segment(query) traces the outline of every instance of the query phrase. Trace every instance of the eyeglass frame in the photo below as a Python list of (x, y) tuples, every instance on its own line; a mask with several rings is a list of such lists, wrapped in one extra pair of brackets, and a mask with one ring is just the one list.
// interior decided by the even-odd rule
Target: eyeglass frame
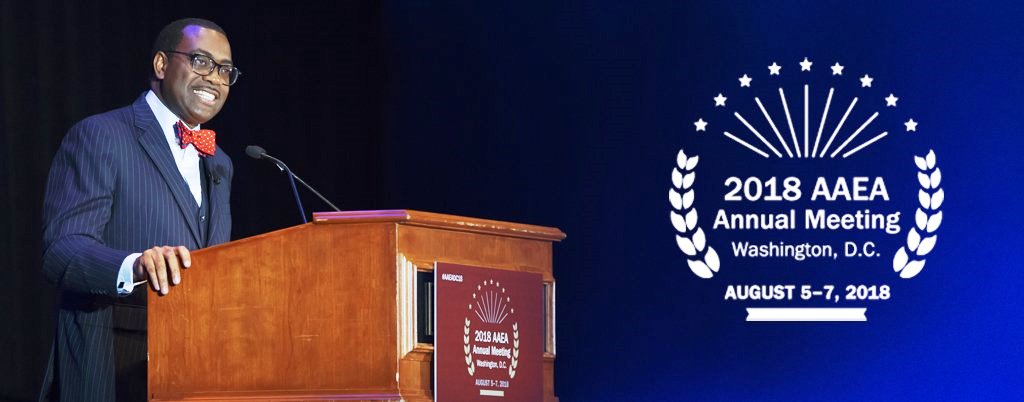
[[(174, 53), (184, 55), (189, 57), (191, 67), (193, 72), (201, 76), (210, 76), (214, 71), (218, 71), (218, 76), (220, 76), (220, 69), (225, 68), (234, 69), (237, 73), (233, 82), (229, 82), (225, 81), (226, 85), (230, 87), (237, 82), (242, 73), (238, 68), (233, 65), (227, 65), (216, 62), (211, 56), (200, 53), (189, 53), (172, 50), (165, 50), (164, 53)], [(204, 57), (210, 60), (213, 66), (209, 71), (204, 74), (197, 70), (195, 66), (196, 60), (199, 57)], [(228, 80), (230, 80), (230, 74), (228, 74)]]

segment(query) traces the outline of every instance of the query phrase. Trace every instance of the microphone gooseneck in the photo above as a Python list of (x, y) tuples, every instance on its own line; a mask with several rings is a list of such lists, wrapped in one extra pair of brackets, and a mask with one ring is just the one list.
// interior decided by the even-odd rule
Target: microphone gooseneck
[(303, 206), (295, 185), (295, 180), (297, 180), (304, 186), (336, 211), (342, 211), (311, 186), (290, 170), (284, 162), (266, 153), (264, 148), (254, 145), (250, 145), (245, 148), (246, 154), (251, 158), (259, 160), (261, 159), (270, 161), (276, 165), (282, 172), (287, 172), (289, 179), (303, 222), (306, 223), (307, 221)]

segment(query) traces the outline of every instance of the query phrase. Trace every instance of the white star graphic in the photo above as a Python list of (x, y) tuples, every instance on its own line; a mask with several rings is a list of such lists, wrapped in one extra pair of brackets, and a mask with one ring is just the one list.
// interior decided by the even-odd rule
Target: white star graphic
[(872, 79), (869, 75), (865, 74), (865, 76), (861, 78), (860, 79), (863, 88), (864, 87), (871, 87), (872, 85), (873, 77)]
[(894, 96), (894, 94), (890, 93), (889, 97), (884, 98), (886, 102), (886, 106), (889, 107), (896, 107), (896, 102), (897, 102), (899, 98)]
[(706, 127), (708, 123), (702, 120), (704, 119), (700, 118), (697, 121), (693, 123), (696, 127), (696, 131), (706, 131)]
[(903, 124), (906, 126), (906, 131), (908, 132), (912, 131), (916, 132), (916, 128), (918, 124), (918, 122), (914, 121), (912, 118)]
[(801, 67), (801, 71), (810, 71), (811, 69), (811, 65), (814, 63), (810, 62), (806, 56), (803, 61), (799, 63)]
[(738, 79), (741, 87), (750, 87), (750, 84), (752, 80), (748, 75), (744, 74), (743, 76)]
[(780, 75), (781, 65), (780, 67), (777, 63), (773, 62), (772, 65), (768, 66), (768, 68), (770, 71), (770, 75)]
[(842, 75), (842, 70), (843, 72), (844, 67), (837, 62), (834, 65), (830, 67), (832, 71), (832, 75)]
[(715, 97), (713, 98), (716, 107), (720, 106), (724, 107), (726, 102), (727, 98), (720, 93)]

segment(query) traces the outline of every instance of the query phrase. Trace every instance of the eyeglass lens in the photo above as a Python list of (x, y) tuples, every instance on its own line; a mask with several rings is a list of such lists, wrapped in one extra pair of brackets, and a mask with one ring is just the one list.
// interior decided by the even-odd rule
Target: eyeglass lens
[(234, 84), (237, 80), (239, 75), (239, 70), (232, 66), (222, 66), (218, 65), (210, 58), (204, 55), (197, 55), (199, 54), (193, 56), (193, 61), (192, 66), (195, 73), (202, 75), (208, 75), (212, 73), (216, 70), (220, 78), (230, 86)]

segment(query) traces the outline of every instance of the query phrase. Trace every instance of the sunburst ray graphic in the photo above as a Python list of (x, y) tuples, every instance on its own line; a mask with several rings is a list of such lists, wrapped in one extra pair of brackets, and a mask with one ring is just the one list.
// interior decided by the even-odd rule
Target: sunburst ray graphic
[(486, 290), (480, 296), (476, 298), (476, 308), (474, 312), (479, 319), (483, 322), (493, 324), (501, 324), (508, 316), (508, 308), (507, 299), (503, 299), (498, 292), (491, 290)]
[[(720, 108), (733, 116), (743, 129), (720, 131), (724, 137), (746, 149), (764, 158), (794, 158), (798, 159), (847, 158), (860, 152), (888, 136), (890, 131), (871, 126), (881, 114), (890, 109), (895, 109), (898, 99), (892, 92), (886, 97), (877, 94), (871, 95), (873, 78), (866, 74), (859, 80), (861, 84), (857, 91), (851, 90), (848, 95), (836, 90), (836, 83), (829, 85), (828, 95), (816, 100), (811, 97), (811, 85), (821, 81), (814, 81), (815, 76), (812, 72), (812, 62), (806, 57), (796, 73), (802, 78), (801, 88), (787, 95), (786, 87), (778, 86), (778, 100), (775, 114), (770, 113), (766, 105), (775, 106), (774, 95), (765, 97), (755, 96), (752, 83), (755, 79), (744, 73), (739, 79), (739, 88), (732, 88), (733, 95), (729, 97), (724, 96), (731, 90), (723, 90), (714, 97), (714, 111)], [(743, 95), (749, 95), (764, 120), (746, 118), (732, 104), (745, 105)], [(862, 110), (876, 108), (864, 121), (847, 123), (859, 103)], [(839, 121), (829, 121), (829, 114), (834, 101), (838, 104), (848, 104)], [(837, 62), (831, 68), (833, 80), (842, 80), (844, 66)], [(783, 67), (774, 62), (769, 67), (769, 77), (780, 77)], [(711, 122), (700, 118), (695, 123), (698, 131), (706, 131)], [(915, 131), (912, 126), (916, 125), (911, 118), (906, 124), (908, 132)], [(791, 95), (802, 92), (802, 109), (798, 101)], [(765, 80), (773, 87), (772, 78)], [(725, 118), (717, 121), (729, 122), (729, 118)]]

